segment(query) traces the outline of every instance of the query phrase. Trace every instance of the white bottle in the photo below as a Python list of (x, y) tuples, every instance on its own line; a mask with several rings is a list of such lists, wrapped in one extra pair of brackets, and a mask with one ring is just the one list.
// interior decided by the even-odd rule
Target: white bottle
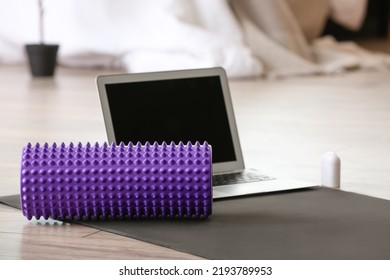
[(340, 188), (340, 175), (341, 163), (339, 157), (333, 152), (327, 152), (322, 156), (322, 160), (321, 164), (322, 168), (321, 177), (321, 185), (327, 187), (336, 188)]

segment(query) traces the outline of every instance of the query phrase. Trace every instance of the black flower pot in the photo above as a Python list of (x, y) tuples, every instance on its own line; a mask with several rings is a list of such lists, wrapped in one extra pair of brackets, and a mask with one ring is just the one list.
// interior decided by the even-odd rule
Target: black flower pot
[(35, 44), (26, 45), (26, 50), (28, 57), (31, 72), (34, 77), (50, 76), (54, 75), (57, 57), (57, 54), (59, 46), (57, 45)]

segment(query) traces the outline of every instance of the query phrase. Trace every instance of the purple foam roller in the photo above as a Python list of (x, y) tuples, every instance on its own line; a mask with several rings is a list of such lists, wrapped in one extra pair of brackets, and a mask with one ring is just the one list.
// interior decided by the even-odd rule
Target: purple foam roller
[(212, 173), (211, 148), (206, 142), (202, 144), (164, 143), (160, 144), (156, 143), (108, 145), (74, 144), (33, 145), (29, 144), (23, 148), (21, 168), (21, 204), (23, 213), (29, 220), (33, 217), (46, 219), (50, 217), (64, 219), (116, 218), (187, 217), (207, 218), (212, 212)]

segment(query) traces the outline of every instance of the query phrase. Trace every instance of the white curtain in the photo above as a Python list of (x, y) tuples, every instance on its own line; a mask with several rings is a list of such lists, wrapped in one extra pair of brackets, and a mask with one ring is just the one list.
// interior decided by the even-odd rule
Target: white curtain
[[(351, 43), (341, 44), (329, 38), (317, 39), (328, 16), (333, 16), (340, 22), (352, 28), (358, 28), (364, 15), (366, 0), (167, 0), (69, 0), (65, 1), (45, 0), (45, 43), (56, 43), (60, 44), (59, 61), (61, 65), (75, 67), (102, 67), (121, 68), (129, 72), (136, 72), (221, 66), (225, 68), (230, 77), (257, 77), (263, 75), (279, 77), (293, 75), (338, 72), (353, 67), (387, 68), (390, 64), (388, 56), (365, 51)], [(0, 13), (0, 64), (20, 63), (25, 61), (24, 44), (38, 42), (38, 13), (36, 1), (28, 0), (4, 1)], [(354, 9), (349, 9), (348, 3), (354, 2)]]

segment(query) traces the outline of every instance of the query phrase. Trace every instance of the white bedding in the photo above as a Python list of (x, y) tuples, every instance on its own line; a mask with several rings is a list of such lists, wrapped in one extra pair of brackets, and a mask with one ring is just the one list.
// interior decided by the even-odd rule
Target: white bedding
[[(385, 55), (378, 60), (375, 55), (375, 63), (362, 64), (356, 52), (360, 50), (357, 46), (352, 52), (347, 48), (338, 49), (338, 43), (328, 39), (315, 41), (313, 45), (309, 45), (291, 11), (287, 0), (267, 0), (257, 1), (254, 5), (269, 5), (267, 9), (260, 7), (254, 16), (260, 18), (277, 18), (282, 23), (272, 25), (270, 30), (258, 25), (246, 12), (238, 12), (252, 0), (227, 1), (223, 0), (202, 0), (190, 1), (174, 0), (144, 1), (130, 0), (69, 0), (65, 1), (45, 0), (45, 42), (60, 44), (59, 61), (61, 65), (76, 67), (110, 67), (121, 68), (129, 72), (137, 72), (220, 66), (224, 67), (230, 77), (256, 77), (264, 74), (272, 76), (283, 76), (316, 73), (338, 72), (354, 63), (357, 66), (384, 67), (388, 61)], [(25, 60), (23, 44), (38, 42), (38, 17), (36, 1), (28, 0), (14, 0), (3, 3), (0, 13), (0, 64), (20, 63)], [(286, 25), (295, 26), (292, 32), (285, 30)], [(355, 59), (339, 59), (344, 54)], [(275, 31), (282, 36), (274, 38)], [(370, 53), (364, 52), (366, 61)], [(288, 42), (284, 44), (283, 38), (289, 38)], [(340, 55), (329, 55), (329, 50), (332, 54), (336, 52)], [(359, 0), (362, 6), (366, 0)]]

